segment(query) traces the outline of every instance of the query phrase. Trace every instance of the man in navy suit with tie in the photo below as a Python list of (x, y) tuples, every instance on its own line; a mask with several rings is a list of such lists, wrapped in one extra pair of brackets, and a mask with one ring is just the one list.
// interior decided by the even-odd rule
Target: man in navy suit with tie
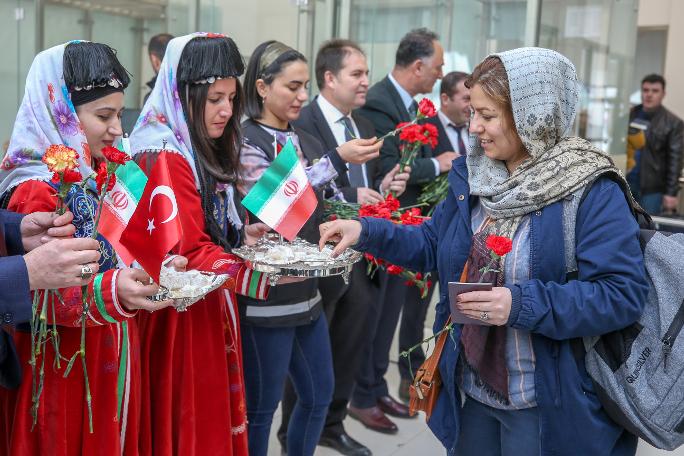
[[(97, 262), (100, 257), (98, 241), (89, 238), (69, 239), (76, 230), (71, 223), (73, 216), (70, 212), (59, 216), (53, 213), (39, 212), (26, 215), (0, 210), (0, 324), (13, 325), (30, 321), (32, 310), (31, 290), (44, 289), (53, 289), (88, 284), (91, 274), (97, 272)], [(0, 328), (0, 387), (16, 388), (21, 380), (21, 367), (10, 335)], [(89, 264), (91, 273), (87, 277), (83, 277), (82, 268), (84, 264)]]
[[(339, 277), (322, 278), (319, 283), (324, 308), (328, 320), (335, 378), (335, 389), (319, 444), (333, 448), (345, 455), (370, 456), (370, 450), (347, 434), (343, 425), (356, 376), (366, 346), (371, 344), (370, 327), (364, 323), (370, 313), (377, 310), (380, 291), (378, 281), (370, 279), (366, 272), (366, 264), (364, 260), (354, 266), (348, 287)], [(354, 41), (335, 39), (322, 44), (317, 54), (315, 64), (316, 79), (320, 94), (302, 109), (299, 119), (294, 122), (295, 127), (314, 136), (328, 149), (333, 149), (354, 138), (371, 138), (376, 136), (373, 124), (353, 110), (365, 104), (369, 84), (367, 60), (363, 51)], [(398, 174), (398, 164), (384, 174), (378, 169), (379, 158), (363, 164), (348, 164), (348, 172), (338, 176), (335, 183), (339, 193), (330, 197), (363, 204), (373, 204), (383, 200), (382, 193), (392, 191), (401, 194), (405, 190), (409, 173)], [(288, 385), (283, 398), (283, 419), (278, 435), (284, 448), (288, 421), (294, 405), (294, 390)]]

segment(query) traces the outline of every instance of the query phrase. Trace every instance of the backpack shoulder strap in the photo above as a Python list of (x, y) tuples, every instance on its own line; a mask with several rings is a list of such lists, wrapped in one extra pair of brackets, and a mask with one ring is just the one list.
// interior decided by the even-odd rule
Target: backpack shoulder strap
[(642, 229), (653, 229), (653, 222), (651, 217), (638, 203), (634, 198), (626, 181), (614, 171), (609, 171), (596, 177), (596, 179), (585, 186), (585, 190), (580, 199), (579, 206), (585, 200), (591, 188), (598, 178), (602, 177), (606, 177), (618, 184), (618, 185), (623, 192), (633, 215)]
[(578, 210), (588, 195), (595, 182), (601, 177), (606, 177), (618, 184), (624, 195), (628, 203), (630, 209), (641, 229), (653, 229), (653, 222), (650, 215), (639, 205), (633, 197), (627, 183), (620, 175), (613, 171), (609, 171), (598, 176), (593, 180), (586, 184), (584, 188), (579, 190), (581, 196), (564, 209), (564, 226), (566, 233), (566, 264), (567, 280), (572, 280), (577, 278), (577, 267), (575, 255), (575, 247), (576, 219)]

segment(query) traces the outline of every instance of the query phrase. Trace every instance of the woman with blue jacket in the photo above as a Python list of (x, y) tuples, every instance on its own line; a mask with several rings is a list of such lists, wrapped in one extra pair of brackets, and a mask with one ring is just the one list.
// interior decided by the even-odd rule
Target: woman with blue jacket
[[(638, 227), (620, 187), (602, 174), (617, 171), (611, 159), (582, 138), (569, 137), (578, 101), (576, 70), (570, 61), (554, 51), (537, 48), (522, 48), (489, 56), (475, 68), (467, 83), (471, 91), (470, 149), (466, 157), (455, 160), (449, 176), (450, 191), (431, 219), (419, 227), (399, 226), (382, 219), (364, 218), (359, 221), (335, 221), (321, 225), (321, 245), (328, 240), (338, 241), (337, 253), (350, 246), (399, 265), (419, 271), (439, 270), (441, 292), (436, 311), (435, 332), (443, 328), (449, 315), (448, 282), (458, 281), (466, 264), (468, 282), (478, 282), (480, 267), (490, 259), (484, 242), (489, 234), (512, 238), (512, 249), (486, 279), (494, 284), (493, 290), (461, 294), (456, 305), (460, 311), (488, 325), (456, 325), (442, 352), (439, 367), (444, 384), (428, 424), (450, 454), (461, 456), (511, 455), (635, 455), (637, 439), (608, 418), (596, 396), (577, 346), (581, 337), (599, 335), (628, 326), (640, 317), (648, 288), (638, 237)], [(577, 263), (577, 280), (568, 280), (569, 265)], [(592, 183), (586, 197), (582, 200), (585, 187)]]

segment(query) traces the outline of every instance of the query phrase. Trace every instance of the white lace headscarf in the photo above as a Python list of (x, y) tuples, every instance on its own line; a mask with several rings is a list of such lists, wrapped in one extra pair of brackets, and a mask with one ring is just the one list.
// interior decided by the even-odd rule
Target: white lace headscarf
[(569, 136), (578, 104), (578, 83), (574, 65), (564, 56), (552, 50), (540, 48), (520, 48), (492, 55), (501, 60), (507, 73), (514, 121), (519, 136), (530, 157), (524, 161), (510, 175), (503, 161), (490, 159), (485, 154), (476, 136), (471, 134), (467, 160), (470, 190), (473, 195), (478, 195), (485, 210), (490, 217), (497, 221), (492, 228), (498, 234), (512, 237), (521, 217), (555, 202), (576, 191), (607, 171), (619, 172), (609, 156), (584, 139)]

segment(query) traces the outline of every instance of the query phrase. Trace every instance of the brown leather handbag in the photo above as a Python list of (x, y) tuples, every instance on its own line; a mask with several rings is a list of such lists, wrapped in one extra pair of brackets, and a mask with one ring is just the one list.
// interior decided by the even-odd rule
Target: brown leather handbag
[[(417, 371), (412, 383), (409, 388), (409, 412), (411, 416), (415, 415), (418, 411), (422, 411), (426, 413), (426, 420), (429, 420), (435, 405), (442, 386), (442, 381), (438, 366), (444, 346), (450, 331), (443, 331), (438, 337), (433, 351), (430, 356), (426, 359)], [(462, 273), (460, 280), (462, 282), (466, 280), (467, 272), (467, 264)], [(445, 324), (445, 328), (452, 321), (450, 315)]]
[[(442, 386), (442, 381), (438, 366), (441, 356), (449, 331), (443, 331), (438, 337), (433, 351), (417, 371), (412, 383), (409, 388), (409, 415), (414, 416), (418, 411), (422, 411), (426, 413), (426, 420), (430, 418), (437, 399)], [(450, 323), (452, 317), (449, 317), (445, 326)]]

